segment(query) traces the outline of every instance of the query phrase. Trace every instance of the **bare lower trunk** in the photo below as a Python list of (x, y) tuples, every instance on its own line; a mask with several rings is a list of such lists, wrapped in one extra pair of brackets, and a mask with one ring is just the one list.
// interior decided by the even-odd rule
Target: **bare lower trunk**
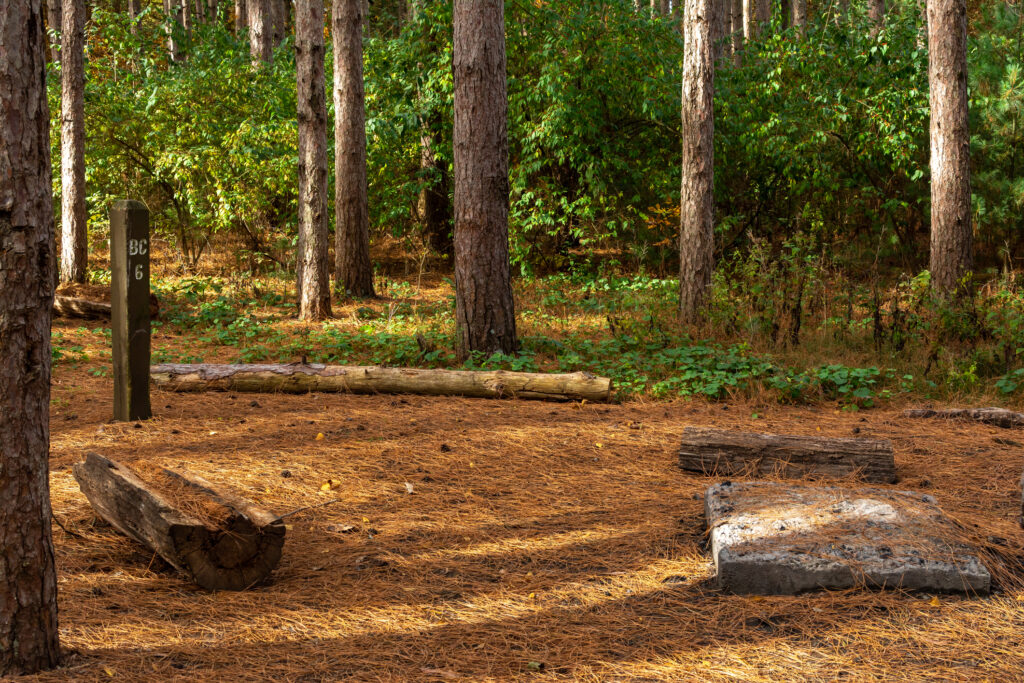
[(332, 26), (334, 45), (335, 162), (336, 166), (335, 211), (335, 281), (339, 290), (361, 297), (374, 296), (372, 264), (370, 260), (366, 160), (365, 107), (362, 36), (364, 19), (361, 0), (334, 0)]
[(731, 25), (731, 14), (732, 0), (712, 0), (713, 14), (712, 37), (714, 49), (714, 58), (716, 64), (724, 58), (731, 56), (731, 41), (729, 37), (729, 29)]
[(51, 531), (48, 479), (49, 423), (51, 365), (50, 333), (54, 278), (54, 238), (48, 108), (45, 77), (47, 44), (40, 0), (0, 0), (0, 237), (0, 487), (0, 678), (35, 672), (56, 666), (59, 656), (56, 579)]
[(87, 220), (85, 194), (84, 125), (84, 44), (85, 0), (65, 0), (62, 31), (62, 107), (61, 150), (62, 172), (62, 219), (60, 277), (62, 283), (85, 282), (87, 271)]
[(270, 0), (246, 0), (250, 45), (250, 50), (254, 64), (272, 61), (273, 55), (273, 46), (271, 41), (270, 10)]
[(869, 0), (868, 5), (868, 14), (870, 22), (872, 26), (870, 33), (872, 37), (876, 36), (884, 24), (886, 12), (886, 0)]
[(167, 23), (168, 49), (170, 58), (173, 63), (181, 60), (181, 51), (179, 42), (184, 30), (182, 20), (182, 8), (180, 0), (163, 0), (163, 4), (165, 13), (165, 19)]
[(287, 21), (287, 7), (284, 0), (270, 0), (270, 37), (272, 48), (278, 47), (286, 35)]
[(758, 3), (768, 1), (766, 0), (742, 0), (743, 14), (743, 22), (744, 38), (748, 41), (755, 38), (759, 35), (760, 29), (758, 18)]
[(300, 249), (298, 257), (302, 267), (298, 269), (299, 317), (304, 320), (321, 320), (331, 315), (331, 306), (328, 263), (329, 240), (327, 144), (324, 60), (325, 54), (323, 4), (321, 0), (298, 0), (296, 7), (296, 57), (299, 146), (299, 217)]
[(714, 212), (713, 189), (713, 136), (714, 126), (713, 87), (714, 65), (712, 59), (710, 20), (713, 0), (686, 0), (684, 23), (684, 49), (682, 88), (682, 126), (683, 134), (680, 233), (680, 318), (684, 324), (696, 321), (708, 295), (713, 267), (713, 226)]
[(425, 184), (420, 192), (418, 203), (418, 212), (423, 228), (423, 232), (431, 249), (440, 254), (451, 256), (453, 252), (451, 200), (449, 196), (450, 180), (447, 167), (437, 156), (434, 149), (434, 131), (439, 128), (435, 121), (429, 120), (421, 123), (420, 156), (420, 168), (423, 175)]
[(509, 192), (508, 167), (506, 64), (504, 32), (504, 3), (500, 0), (454, 0), (454, 127), (455, 205), (455, 259), (457, 356), (465, 360), (472, 352), (513, 354), (517, 346), (513, 296), (511, 287), (508, 242), (508, 208)]
[(731, 32), (732, 56), (733, 62), (735, 66), (740, 66), (742, 61), (741, 54), (744, 36), (743, 19), (743, 0), (730, 0), (730, 28)]
[(929, 74), (931, 121), (930, 127), (931, 169), (931, 235), (930, 268), (933, 287), (939, 292), (950, 293), (961, 288), (972, 267), (972, 241), (970, 168), (966, 48), (967, 44), (966, 0), (928, 0), (929, 46)]

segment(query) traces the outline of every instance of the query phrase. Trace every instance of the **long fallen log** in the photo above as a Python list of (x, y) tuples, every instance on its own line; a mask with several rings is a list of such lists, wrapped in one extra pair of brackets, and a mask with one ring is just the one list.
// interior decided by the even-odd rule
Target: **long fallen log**
[(151, 379), (154, 385), (164, 390), (186, 392), (212, 391), (307, 393), (312, 392), (341, 392), (365, 394), (408, 394), (552, 400), (583, 400), (601, 403), (610, 399), (612, 387), (611, 380), (582, 372), (567, 374), (555, 374), (494, 371), (462, 371), (439, 369), (416, 369), (367, 366), (328, 366), (317, 364), (224, 365), (214, 364), (164, 364), (151, 367)]
[(968, 409), (946, 409), (942, 410), (922, 409), (905, 410), (902, 414), (906, 417), (919, 418), (932, 418), (975, 421), (1004, 428), (1019, 428), (1024, 427), (1024, 414), (996, 407)]
[(838, 478), (856, 476), (868, 482), (889, 483), (897, 481), (892, 444), (887, 440), (810, 437), (722, 431), (717, 429), (687, 427), (684, 431), (679, 457), (679, 466), (685, 470), (711, 476), (727, 476), (731, 477), (764, 475), (786, 477)]
[(54, 297), (53, 310), (56, 316), (68, 318), (97, 319), (109, 319), (111, 315), (111, 306), (109, 302), (90, 301), (86, 299), (60, 295)]
[(223, 511), (223, 517), (215, 527), (182, 510), (124, 466), (94, 453), (89, 453), (84, 462), (74, 465), (73, 473), (81, 489), (96, 512), (116, 529), (150, 548), (200, 586), (209, 590), (244, 590), (265, 580), (281, 559), (286, 527), (279, 518), (238, 497), (215, 491), (210, 483), (194, 475), (187, 476), (166, 470), (161, 472), (174, 482), (186, 487), (192, 496)]

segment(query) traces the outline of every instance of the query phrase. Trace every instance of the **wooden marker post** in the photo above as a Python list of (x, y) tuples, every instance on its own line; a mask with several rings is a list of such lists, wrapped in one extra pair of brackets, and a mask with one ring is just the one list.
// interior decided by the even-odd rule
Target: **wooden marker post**
[(149, 212), (143, 203), (131, 200), (120, 200), (113, 205), (110, 215), (112, 280), (111, 285), (112, 348), (114, 383), (114, 419), (124, 421), (148, 419), (152, 416), (149, 392), (149, 377), (151, 346), (150, 303)]

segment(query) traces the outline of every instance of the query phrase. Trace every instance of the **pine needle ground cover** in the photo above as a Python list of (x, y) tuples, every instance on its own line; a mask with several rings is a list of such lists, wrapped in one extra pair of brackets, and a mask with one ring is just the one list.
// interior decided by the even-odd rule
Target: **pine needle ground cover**
[[(54, 383), (52, 482), (60, 598), (62, 642), (70, 653), (63, 668), (28, 680), (49, 681), (259, 680), (474, 681), (537, 680), (626, 681), (733, 680), (1019, 680), (1024, 666), (1024, 580), (1018, 484), (1024, 436), (988, 426), (904, 419), (895, 410), (843, 411), (834, 406), (792, 407), (773, 403), (633, 400), (616, 406), (389, 396), (153, 393), (155, 419), (144, 423), (111, 423), (110, 380), (60, 363)], [(986, 598), (850, 591), (767, 598), (733, 596), (716, 591), (705, 543), (702, 493), (713, 480), (683, 473), (676, 466), (678, 440), (687, 424), (795, 434), (889, 438), (895, 443), (900, 488), (932, 493), (981, 551), (997, 589)], [(150, 552), (98, 522), (71, 476), (70, 466), (91, 449), (128, 464), (140, 462), (193, 472), (278, 514), (335, 499), (337, 503), (292, 515), (281, 564), (269, 584), (241, 593), (207, 593), (181, 579)]]

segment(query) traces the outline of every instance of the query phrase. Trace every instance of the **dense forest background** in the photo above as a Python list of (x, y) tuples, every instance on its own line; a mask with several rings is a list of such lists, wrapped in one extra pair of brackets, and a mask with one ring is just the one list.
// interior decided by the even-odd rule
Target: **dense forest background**
[[(771, 24), (743, 45), (742, 59), (720, 58), (715, 76), (715, 282), (707, 319), (683, 330), (673, 319), (679, 224), (681, 17), (673, 8), (640, 8), (623, 1), (506, 2), (510, 168), (510, 251), (520, 314), (527, 326), (518, 358), (475, 359), (503, 367), (589, 369), (611, 374), (625, 391), (720, 395), (750, 380), (792, 400), (811, 393), (867, 405), (883, 391), (988, 392), (1011, 397), (1024, 382), (1024, 307), (1017, 277), (1024, 246), (1024, 89), (1021, 72), (1024, 20), (1019, 3), (970, 3), (969, 66), (976, 296), (964, 307), (932, 298), (928, 285), (929, 169), (928, 54), (920, 4), (892, 2), (878, 31), (865, 5), (812, 1), (805, 32), (789, 26), (787, 11), (777, 6)], [(264, 277), (294, 269), (297, 199), (295, 51), (287, 33), (266, 68), (253, 69), (245, 30), (236, 35), (226, 6), (219, 21), (195, 22), (185, 34), (158, 5), (144, 6), (136, 26), (121, 6), (92, 6), (86, 49), (86, 162), (92, 250), (103, 250), (109, 204), (124, 196), (143, 199), (153, 212), (153, 228), (176, 273), (194, 284), (155, 284), (173, 302), (214, 307), (222, 289), (199, 276)], [(371, 239), (378, 277), (422, 275), (450, 271), (452, 174), (452, 16), (449, 2), (371, 2), (364, 43)], [(363, 316), (364, 330), (349, 341), (376, 362), (444, 364), (451, 331), (443, 303), (422, 308), (391, 304)], [(219, 325), (236, 325), (253, 293), (208, 316)], [(323, 360), (346, 359), (331, 343), (305, 340)], [(51, 70), (53, 130), (59, 130), (60, 78)], [(279, 344), (273, 350), (242, 352), (246, 360), (298, 352)], [(424, 323), (394, 332), (404, 312)], [(182, 58), (170, 59), (167, 32), (172, 31)], [(59, 136), (54, 134), (54, 179), (59, 179)], [(549, 329), (529, 331), (530, 320), (556, 321)], [(384, 283), (384, 295), (404, 289)]]

